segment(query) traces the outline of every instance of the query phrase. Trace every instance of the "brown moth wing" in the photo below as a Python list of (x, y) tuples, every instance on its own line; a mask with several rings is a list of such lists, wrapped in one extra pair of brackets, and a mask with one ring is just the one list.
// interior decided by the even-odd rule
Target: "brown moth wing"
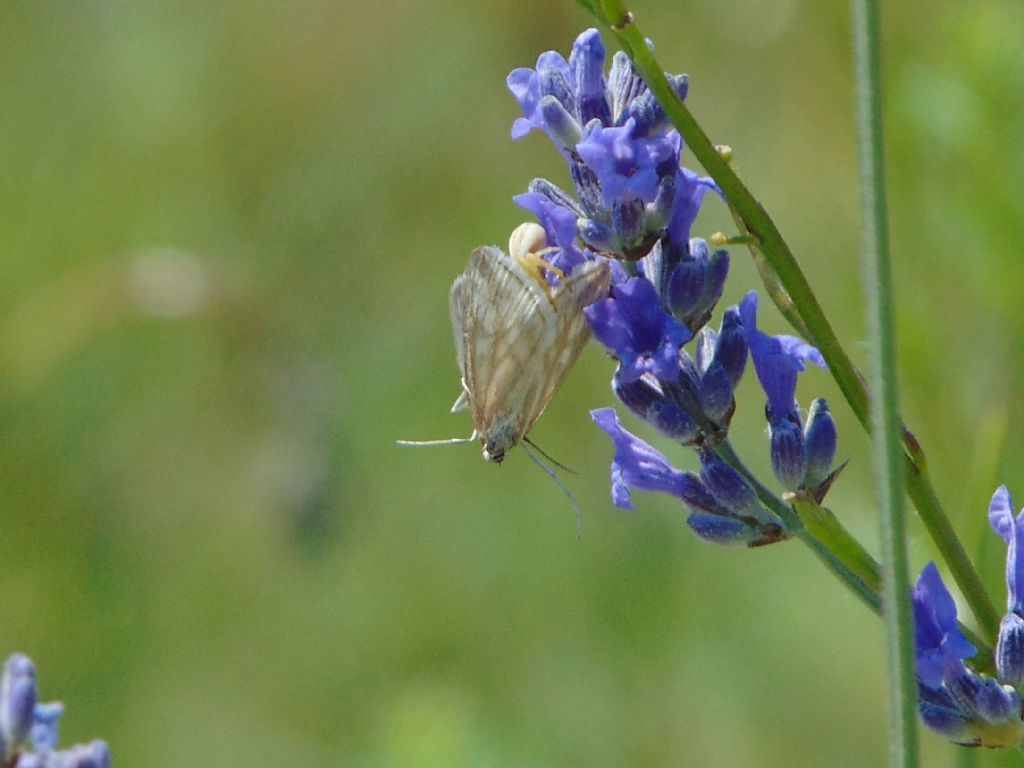
[(541, 349), (554, 343), (555, 319), (554, 311), (541, 286), (513, 260), (497, 248), (482, 247), (475, 250), (465, 271), (454, 283), (451, 294), (452, 321), (456, 336), (457, 354), (475, 427), (485, 443), (499, 435), (506, 451), (522, 436), (524, 388), (518, 384), (529, 378), (529, 361), (538, 355)]
[(582, 310), (607, 295), (610, 286), (611, 270), (606, 262), (584, 262), (575, 272), (553, 290), (552, 299), (556, 316), (556, 343), (544, 351), (543, 368), (548, 374), (540, 383), (536, 400), (528, 404), (527, 413), (533, 414), (525, 426), (523, 434), (529, 432), (559, 388), (590, 338), (590, 329)]
[(475, 427), (485, 445), (485, 457), (498, 462), (533, 426), (577, 359), (590, 334), (581, 309), (606, 294), (611, 279), (608, 264), (588, 261), (548, 293), (518, 262), (495, 247), (476, 248), (464, 273), (454, 282), (450, 295), (450, 307), (458, 362)]

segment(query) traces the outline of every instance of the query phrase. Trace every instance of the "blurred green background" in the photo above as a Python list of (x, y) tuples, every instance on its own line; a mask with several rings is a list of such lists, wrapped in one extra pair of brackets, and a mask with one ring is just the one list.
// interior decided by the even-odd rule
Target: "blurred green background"
[[(568, 479), (584, 512), (583, 541), (563, 495), (519, 450), (501, 468), (484, 463), (477, 448), (399, 449), (394, 440), (468, 435), (468, 417), (446, 412), (459, 389), (447, 315), (447, 289), (476, 244), (502, 243), (524, 215), (509, 201), (536, 175), (567, 184), (563, 164), (541, 136), (508, 140), (517, 105), (503, 87), (506, 73), (554, 47), (564, 53), (589, 21), (572, 2), (178, 2), (0, 2), (0, 654), (22, 649), (38, 662), (43, 697), (65, 699), (64, 743), (106, 737), (118, 766), (874, 766), (886, 758), (886, 705), (880, 624), (796, 542), (751, 552), (719, 549), (694, 539), (672, 499), (639, 495), (636, 515), (612, 508), (608, 495), (609, 444), (586, 413), (609, 402), (610, 361), (589, 348), (531, 437), (580, 472)], [(1002, 546), (985, 524), (987, 499), (1002, 481), (1024, 502), (1024, 315), (1019, 311), (1024, 177), (1024, 10), (1018, 0), (965, 5), (911, 0), (885, 13), (887, 124), (905, 414), (929, 452), (940, 493), (1001, 605)], [(634, 7), (667, 69), (692, 75), (690, 105), (714, 140), (734, 147), (737, 165), (784, 231), (852, 353), (863, 358), (849, 21), (846, 3), (637, 2)], [(813, 371), (801, 381), (801, 400), (828, 396), (841, 425), (841, 457), (851, 462), (830, 498), (834, 510), (874, 549), (876, 523), (865, 440), (826, 375)], [(733, 436), (749, 464), (767, 469), (761, 395), (749, 374), (740, 394)], [(1009, 756), (960, 750), (923, 733), (928, 765), (1011, 765)], [(758, 284), (747, 256), (737, 250), (724, 305)], [(721, 204), (710, 200), (694, 234), (730, 228)], [(935, 556), (918, 522), (911, 529), (914, 568)], [(696, 465), (692, 455), (657, 442), (683, 468)], [(764, 327), (787, 330), (766, 306)]]

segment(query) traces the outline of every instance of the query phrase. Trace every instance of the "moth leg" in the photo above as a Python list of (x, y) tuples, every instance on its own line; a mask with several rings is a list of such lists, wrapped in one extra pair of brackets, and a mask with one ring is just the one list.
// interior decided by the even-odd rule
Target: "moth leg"
[(456, 413), (467, 410), (469, 403), (469, 393), (464, 380), (462, 382), (462, 391), (452, 406), (450, 410), (451, 413)]

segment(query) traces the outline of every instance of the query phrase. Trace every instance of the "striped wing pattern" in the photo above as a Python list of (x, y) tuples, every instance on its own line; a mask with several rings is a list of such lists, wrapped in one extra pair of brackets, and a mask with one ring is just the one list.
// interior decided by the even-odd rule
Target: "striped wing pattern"
[(563, 281), (547, 290), (512, 258), (496, 247), (476, 248), (464, 273), (452, 284), (450, 306), (458, 364), (474, 425), (483, 443), (485, 459), (498, 462), (530, 430), (556, 392), (589, 339), (589, 328), (581, 310), (608, 292), (611, 271), (606, 263), (586, 262)]

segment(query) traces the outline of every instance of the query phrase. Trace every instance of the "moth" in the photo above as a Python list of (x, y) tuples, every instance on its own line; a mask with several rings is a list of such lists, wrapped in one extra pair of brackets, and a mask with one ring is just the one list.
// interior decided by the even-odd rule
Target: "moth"
[(483, 459), (500, 464), (510, 450), (525, 438), (565, 379), (591, 334), (582, 310), (607, 294), (612, 276), (606, 261), (585, 261), (568, 275), (544, 261), (544, 255), (556, 249), (548, 248), (544, 231), (537, 223), (519, 225), (510, 237), (508, 254), (490, 245), (475, 249), (464, 272), (454, 281), (448, 298), (462, 390), (451, 411), (469, 410), (475, 430), (469, 438), (414, 443), (400, 440), (405, 445), (428, 445), (481, 442)]

